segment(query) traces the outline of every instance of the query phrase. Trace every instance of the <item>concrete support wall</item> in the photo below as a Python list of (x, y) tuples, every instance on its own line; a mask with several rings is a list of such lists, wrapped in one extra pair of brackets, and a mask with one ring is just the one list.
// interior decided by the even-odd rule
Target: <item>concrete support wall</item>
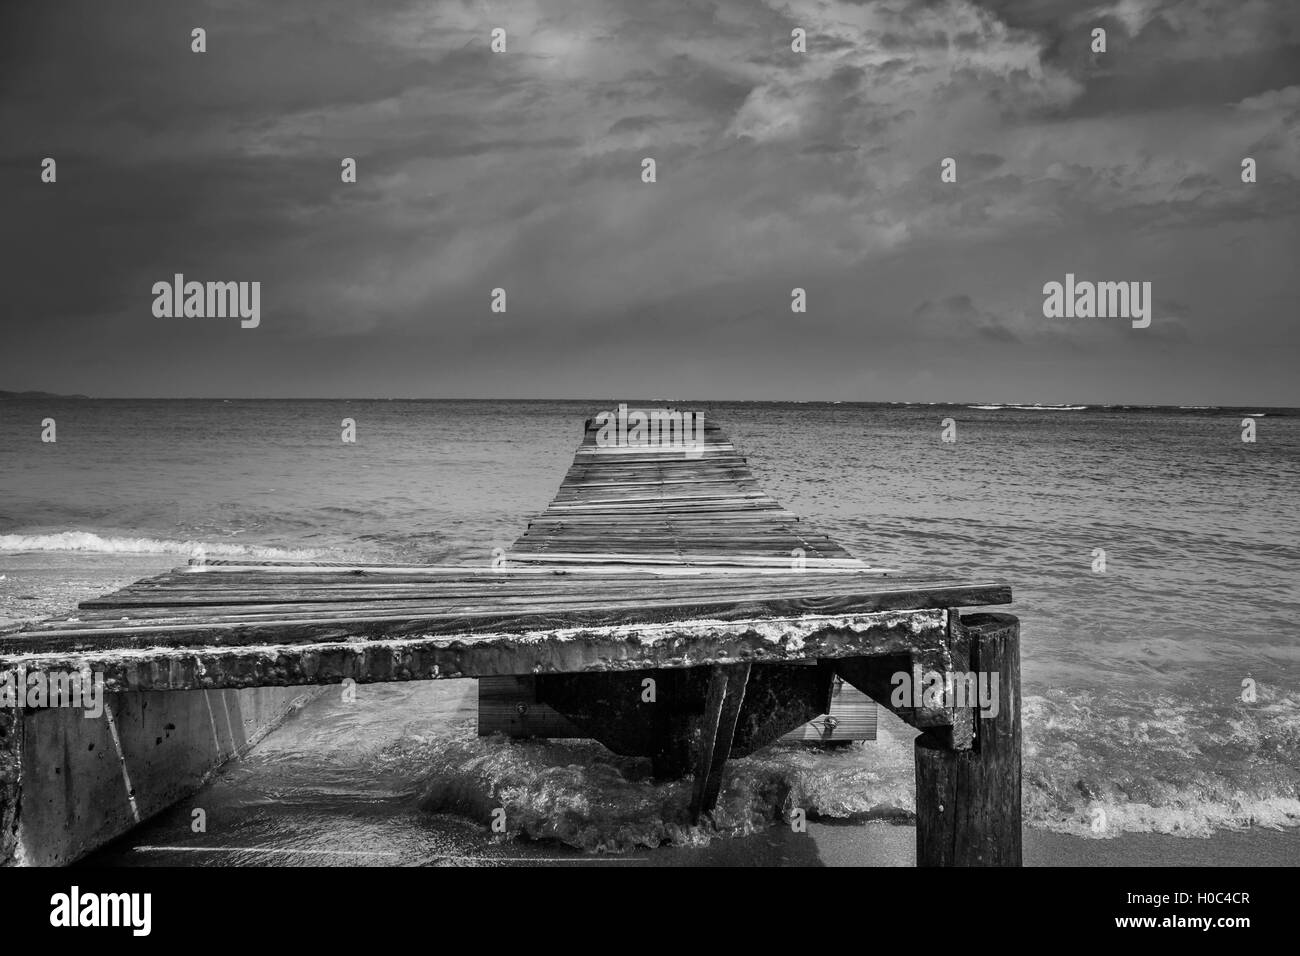
[(103, 717), (87, 718), (80, 709), (0, 710), (0, 865), (61, 865), (74, 861), (200, 788), (216, 769), (254, 744), (286, 716), (321, 690), (314, 687), (262, 687), (234, 690), (155, 691), (106, 694)]

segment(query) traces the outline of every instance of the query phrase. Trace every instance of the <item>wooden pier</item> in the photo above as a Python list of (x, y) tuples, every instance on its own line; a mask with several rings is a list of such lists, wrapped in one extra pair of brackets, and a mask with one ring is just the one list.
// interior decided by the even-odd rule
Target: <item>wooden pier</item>
[[(1011, 602), (1006, 584), (900, 577), (873, 570), (764, 494), (725, 433), (708, 422), (702, 447), (603, 447), (590, 421), (572, 467), (553, 502), (494, 567), (448, 567), (210, 563), (178, 569), (81, 604), (76, 615), (0, 636), (0, 669), (101, 672), (110, 693), (477, 677), (531, 678), (538, 700), (616, 752), (648, 756), (659, 776), (696, 775), (692, 815), (706, 816), (718, 800), (726, 759), (759, 749), (828, 710), (834, 681), (839, 677), (923, 732), (916, 744), (918, 864), (1020, 864), (1020, 748), (1018, 622), (1006, 614), (961, 612)], [(895, 698), (896, 675), (931, 676), (937, 687), (959, 687), (974, 673), (996, 674), (1000, 694), (993, 710), (950, 694)], [(4, 786), (6, 738), (0, 738), (0, 787)]]
[[(870, 570), (867, 565), (762, 492), (746, 461), (720, 427), (700, 416), (701, 427), (689, 429), (681, 411), (644, 409), (660, 440), (665, 432), (669, 445), (600, 445), (600, 423), (589, 419), (571, 466), (548, 509), (531, 520), (525, 532), (503, 556), (513, 566), (608, 572), (665, 568), (682, 575), (694, 568), (752, 576), (769, 572)], [(551, 705), (549, 698), (562, 691), (566, 700), (600, 693), (600, 679), (527, 677), (483, 677), (479, 683), (479, 734), (502, 733), (514, 737), (572, 738), (593, 736)], [(876, 704), (837, 676), (829, 706), (783, 736), (784, 740), (829, 744), (876, 738)], [(660, 768), (664, 776), (679, 776), (682, 767), (668, 763)], [(681, 438), (693, 438), (689, 456)]]

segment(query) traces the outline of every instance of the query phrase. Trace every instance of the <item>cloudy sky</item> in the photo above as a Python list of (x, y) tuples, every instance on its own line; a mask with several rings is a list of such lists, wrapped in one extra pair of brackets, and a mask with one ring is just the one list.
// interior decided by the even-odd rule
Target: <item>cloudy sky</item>
[[(1290, 0), (771, 0), (276, 0), (53, 0), (0, 4), (0, 251), (3, 279), (0, 387), (123, 396), (627, 397), (1300, 405), (1300, 5)], [(194, 280), (261, 281), (261, 327), (243, 330), (236, 319), (154, 318), (152, 285), (179, 272)], [(1043, 285), (1070, 272), (1084, 280), (1152, 282), (1153, 323), (1043, 317)], [(357, 159), (358, 183), (340, 182), (341, 158)], [(808, 313), (790, 312), (794, 286), (807, 289)], [(57, 159), (57, 183), (40, 182), (42, 158)], [(207, 29), (207, 53), (190, 52), (193, 27)], [(1257, 160), (1258, 183), (1241, 183), (1241, 160)], [(957, 183), (939, 181), (943, 158), (957, 160)], [(494, 287), (507, 289), (507, 313), (489, 310)], [(506, 29), (507, 53), (488, 49), (494, 27)], [(656, 159), (658, 182), (641, 182), (642, 158)], [(808, 53), (790, 51), (794, 28), (807, 30)], [(1090, 51), (1095, 26), (1107, 30), (1107, 53)]]

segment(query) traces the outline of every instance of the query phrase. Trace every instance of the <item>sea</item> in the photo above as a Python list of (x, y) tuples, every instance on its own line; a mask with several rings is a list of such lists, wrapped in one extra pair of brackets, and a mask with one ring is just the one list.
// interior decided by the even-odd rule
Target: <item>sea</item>
[[(553, 498), (589, 416), (623, 402), (700, 409), (730, 433), (765, 491), (870, 564), (902, 573), (1006, 581), (1022, 624), (1025, 827), (1095, 840), (1150, 833), (1193, 838), (1243, 830), (1294, 830), (1300, 819), (1300, 410), (1276, 408), (705, 402), (619, 398), (584, 401), (171, 400), (11, 400), (0, 403), (0, 623), (35, 619), (195, 556), (488, 565)], [(655, 784), (644, 764), (585, 741), (516, 741), (476, 735), (473, 680), (362, 686), (353, 702), (329, 688), (183, 805), (98, 855), (99, 862), (366, 864), (561, 859), (615, 863), (699, 851), (726, 854), (787, 828), (795, 807), (851, 843), (858, 827), (907, 825), (915, 802), (910, 729), (883, 713), (880, 739), (828, 751), (783, 745), (731, 763), (714, 825), (691, 827), (684, 817), (690, 781)], [(194, 806), (218, 823), (197, 834), (188, 825)], [(496, 833), (490, 815), (499, 806), (508, 825)], [(342, 441), (347, 419), (355, 425), (355, 443)]]

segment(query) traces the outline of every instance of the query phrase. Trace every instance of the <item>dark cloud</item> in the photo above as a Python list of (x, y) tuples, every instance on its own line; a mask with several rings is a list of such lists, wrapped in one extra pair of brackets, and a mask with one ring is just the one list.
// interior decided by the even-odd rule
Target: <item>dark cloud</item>
[(663, 122), (657, 117), (647, 115), (624, 117), (608, 127), (611, 134), (616, 134), (624, 132), (639, 132), (657, 127)]
[[(1245, 401), (1293, 402), (1297, 332), (1287, 316), (1300, 216), (1300, 8), (1280, 2), (1003, 0), (774, 1), (544, 0), (497, 9), (466, 2), (93, 0), (0, 6), (0, 188), (0, 252), (8, 268), (0, 386), (117, 394), (566, 395), (628, 390), (718, 396), (937, 400), (936, 385), (904, 360), (922, 349), (955, 400), (1038, 362), (1055, 362), (1055, 382), (1074, 400), (1093, 388), (1131, 400), (1182, 400), (1189, 382), (1210, 380), (1228, 348), (1238, 348), (1221, 384)], [(1162, 316), (1142, 340), (1115, 327), (1052, 327), (1041, 321), (1041, 285), (1066, 273), (1154, 281)], [(150, 285), (179, 271), (197, 278), (262, 281), (265, 315), (259, 330), (152, 318)], [(1123, 353), (1143, 374), (1099, 380), (1098, 358)], [(1096, 57), (1086, 43), (1094, 23), (1110, 31), (1110, 53)], [(790, 287), (808, 288), (810, 313), (789, 313)], [(1227, 312), (1247, 334), (1234, 346), (1216, 321)], [(209, 52), (190, 53), (189, 30), (206, 25)], [(58, 184), (39, 182), (42, 157), (58, 158)], [(507, 315), (487, 311), (494, 287), (509, 290)], [(1259, 161), (1259, 183), (1240, 183), (1242, 156)], [(357, 159), (359, 182), (340, 183), (341, 158)], [(508, 30), (507, 54), (487, 49), (494, 26)], [(958, 183), (939, 181), (942, 158), (958, 159)], [(808, 30), (808, 54), (789, 50), (794, 26)], [(641, 183), (641, 160), (655, 158), (659, 182)], [(710, 358), (683, 359), (683, 341)], [(633, 376), (617, 356), (639, 354)]]

